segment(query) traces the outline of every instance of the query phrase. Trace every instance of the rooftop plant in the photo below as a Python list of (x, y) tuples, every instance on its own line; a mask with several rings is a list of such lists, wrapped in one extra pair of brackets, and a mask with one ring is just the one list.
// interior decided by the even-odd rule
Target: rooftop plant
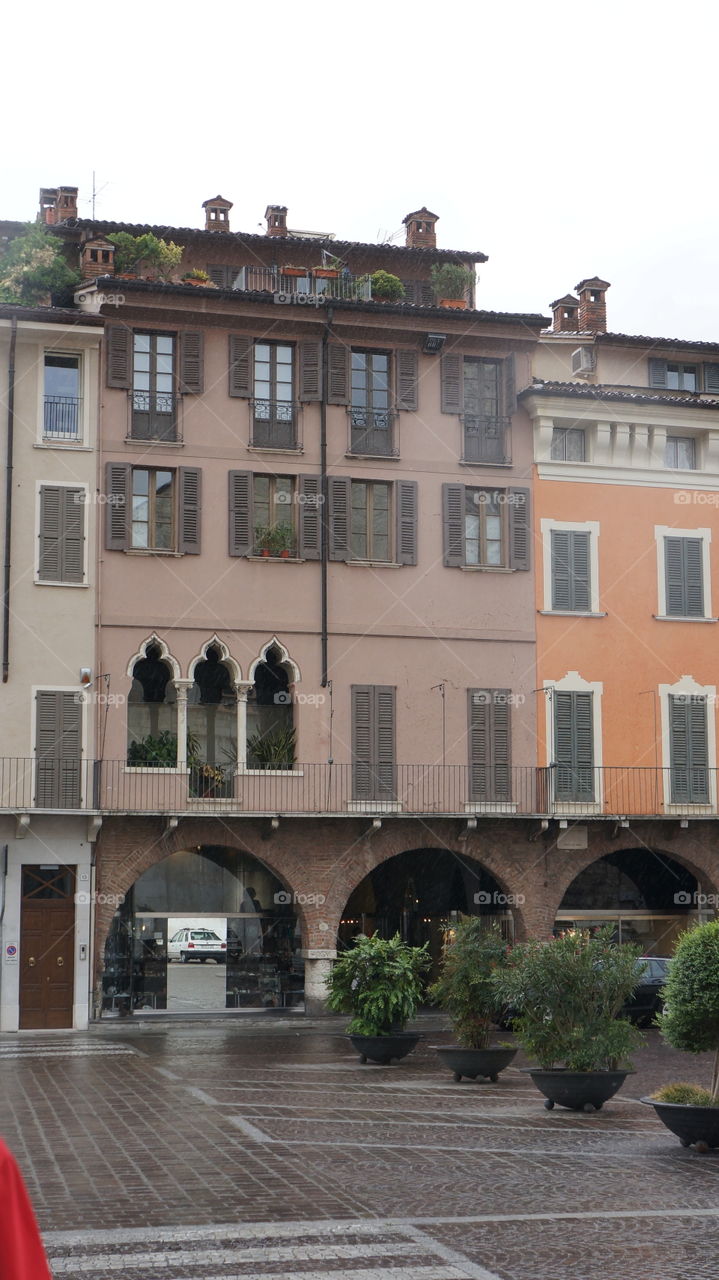
[(115, 245), (115, 272), (119, 275), (134, 273), (155, 277), (164, 282), (168, 282), (180, 266), (183, 252), (182, 247), (157, 237), (152, 233), (134, 236), (127, 232), (119, 232), (107, 238)]
[(431, 270), (431, 281), (438, 299), (457, 300), (463, 299), (468, 295), (470, 288), (474, 281), (474, 273), (469, 268), (457, 263), (446, 262), (434, 265)]
[(10, 241), (5, 249), (0, 252), (0, 302), (28, 306), (50, 304), (52, 294), (69, 288), (79, 282), (80, 274), (69, 266), (63, 254), (61, 242), (47, 231), (42, 224), (29, 223), (24, 232)]
[(400, 301), (404, 298), (405, 292), (404, 286), (398, 277), (383, 270), (377, 270), (371, 276), (372, 298), (382, 301)]

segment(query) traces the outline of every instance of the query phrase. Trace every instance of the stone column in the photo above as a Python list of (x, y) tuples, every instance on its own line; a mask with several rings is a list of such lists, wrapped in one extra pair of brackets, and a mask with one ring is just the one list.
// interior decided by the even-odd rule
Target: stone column
[(247, 705), (248, 693), (253, 686), (252, 682), (236, 681), (234, 685), (237, 697), (237, 760), (236, 771), (241, 772), (247, 769)]
[(187, 769), (187, 705), (188, 693), (193, 682), (185, 679), (176, 679), (174, 683), (176, 691), (177, 707), (177, 765), (178, 769)]
[(302, 954), (305, 964), (305, 1013), (310, 1016), (322, 1016), (327, 1014), (326, 1003), (327, 995), (326, 980), (332, 969), (333, 963), (337, 956), (336, 948), (319, 949), (303, 949)]

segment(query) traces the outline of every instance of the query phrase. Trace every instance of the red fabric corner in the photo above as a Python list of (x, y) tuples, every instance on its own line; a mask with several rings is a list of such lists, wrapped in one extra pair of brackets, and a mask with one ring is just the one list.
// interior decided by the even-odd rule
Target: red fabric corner
[(0, 1280), (52, 1280), (41, 1238), (31, 1203), (15, 1159), (4, 1143), (0, 1140)]

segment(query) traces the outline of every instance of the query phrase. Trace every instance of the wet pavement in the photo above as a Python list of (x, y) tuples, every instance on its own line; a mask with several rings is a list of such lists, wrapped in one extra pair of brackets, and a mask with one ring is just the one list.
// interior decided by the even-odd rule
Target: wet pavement
[(117, 1020), (86, 1033), (0, 1035), (0, 1132), (19, 1159), (37, 1212), (55, 1276), (75, 1280), (246, 1280), (256, 1277), (338, 1280), (493, 1280), (719, 1280), (719, 1152), (703, 1156), (684, 1148), (637, 1099), (671, 1078), (708, 1082), (710, 1062), (673, 1053), (650, 1031), (635, 1073), (601, 1113), (546, 1112), (519, 1056), (495, 1084), (455, 1083), (430, 1048), (451, 1038), (434, 1017), (417, 1021), (425, 1037), (412, 1057), (390, 1067), (362, 1066), (342, 1034), (342, 1022), (293, 1016), (185, 1023)]

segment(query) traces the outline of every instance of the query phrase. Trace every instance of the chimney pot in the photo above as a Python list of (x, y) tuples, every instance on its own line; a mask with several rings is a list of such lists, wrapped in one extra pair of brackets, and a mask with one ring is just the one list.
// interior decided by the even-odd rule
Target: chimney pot
[(440, 217), (423, 207), (421, 209), (408, 214), (403, 220), (406, 230), (406, 247), (417, 248), (436, 248), (436, 223)]
[(288, 233), (287, 226), (287, 207), (274, 204), (269, 204), (265, 211), (265, 216), (267, 227), (266, 235), (271, 236), (279, 236), (286, 237)]
[(568, 294), (550, 304), (554, 318), (552, 327), (554, 332), (579, 332), (579, 299), (570, 294)]
[(606, 300), (606, 290), (611, 287), (609, 283), (597, 277), (583, 279), (575, 288), (579, 296), (579, 331), (584, 332), (602, 333), (607, 331)]
[(205, 230), (213, 232), (222, 232), (226, 233), (230, 231), (229, 211), (233, 206), (233, 202), (227, 200), (220, 195), (204, 201), (202, 206), (205, 211)]

